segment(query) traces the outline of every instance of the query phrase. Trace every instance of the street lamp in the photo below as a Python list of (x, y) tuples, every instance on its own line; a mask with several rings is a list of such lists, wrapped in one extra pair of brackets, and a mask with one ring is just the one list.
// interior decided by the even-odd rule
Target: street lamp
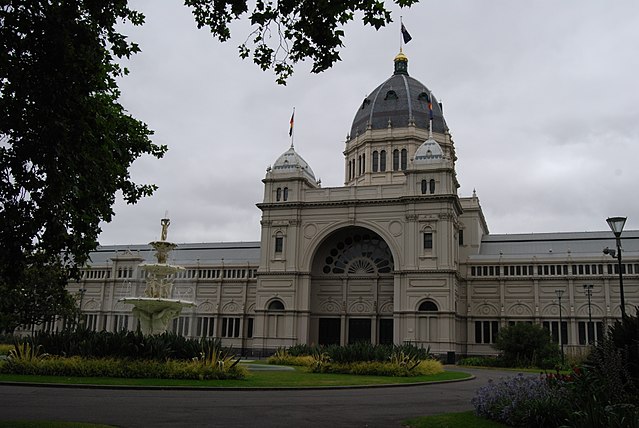
[(592, 322), (591, 304), (591, 300), (593, 285), (591, 284), (584, 284), (583, 287), (588, 300), (588, 311), (589, 319), (587, 331), (587, 343), (590, 344), (594, 335), (594, 330)]
[(561, 301), (564, 290), (560, 289), (556, 289), (555, 292), (558, 298), (559, 312), (559, 329), (558, 334), (561, 350), (561, 355), (562, 367), (564, 364), (565, 357), (564, 354), (564, 346), (562, 334), (562, 306)]
[[(617, 247), (616, 256), (618, 263), (621, 307), (622, 318), (626, 318), (624, 293), (623, 282), (622, 265), (621, 242), (621, 236), (627, 217), (610, 217), (606, 220), (616, 239), (616, 243)], [(611, 250), (606, 247), (603, 252), (610, 255), (614, 258), (615, 256), (615, 250)]]

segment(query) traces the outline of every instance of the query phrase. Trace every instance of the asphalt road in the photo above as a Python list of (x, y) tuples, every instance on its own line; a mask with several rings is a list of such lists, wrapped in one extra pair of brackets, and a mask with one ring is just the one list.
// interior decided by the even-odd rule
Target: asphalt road
[(472, 410), (470, 402), (477, 389), (491, 378), (495, 379), (506, 376), (515, 376), (515, 372), (455, 368), (455, 370), (472, 372), (477, 378), (469, 381), (439, 384), (382, 388), (314, 390), (278, 390), (257, 391), (217, 390), (195, 391), (164, 390), (100, 389), (0, 385), (0, 420), (53, 420), (100, 423), (123, 427), (314, 427), (401, 427), (401, 421), (409, 417)]

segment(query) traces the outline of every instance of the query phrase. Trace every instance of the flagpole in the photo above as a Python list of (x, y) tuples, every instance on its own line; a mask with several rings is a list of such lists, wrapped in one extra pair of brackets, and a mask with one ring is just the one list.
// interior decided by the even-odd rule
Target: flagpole
[(294, 148), (294, 123), (295, 107), (293, 107), (293, 112), (290, 121), (290, 130), (291, 144), (291, 148)]
[(403, 25), (403, 18), (401, 15), (400, 18), (400, 52), (402, 52), (403, 42), (403, 35), (401, 30)]
[(429, 139), (433, 139), (433, 113), (432, 106), (433, 100), (432, 95), (432, 91), (429, 90), (429, 105), (428, 103), (429, 111)]

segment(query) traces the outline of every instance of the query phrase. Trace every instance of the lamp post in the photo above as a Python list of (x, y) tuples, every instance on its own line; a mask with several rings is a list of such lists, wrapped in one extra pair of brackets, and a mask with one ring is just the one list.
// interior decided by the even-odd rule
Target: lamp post
[(564, 364), (565, 357), (564, 354), (564, 347), (562, 333), (562, 306), (561, 301), (564, 290), (560, 289), (556, 289), (555, 292), (558, 298), (559, 312), (559, 329), (558, 334), (561, 350), (561, 355), (562, 367)]
[(593, 286), (592, 284), (584, 284), (583, 287), (588, 300), (588, 312), (589, 318), (587, 332), (587, 342), (589, 345), (592, 341), (592, 336), (594, 336), (594, 328), (592, 324), (591, 301), (592, 292)]
[[(622, 265), (621, 242), (621, 236), (627, 217), (610, 217), (606, 220), (616, 239), (616, 243), (617, 247), (616, 256), (618, 263), (620, 292), (621, 308), (622, 318), (626, 318), (624, 293), (623, 282)], [(608, 254), (615, 258), (615, 250), (609, 250), (607, 247), (604, 251), (604, 254)]]

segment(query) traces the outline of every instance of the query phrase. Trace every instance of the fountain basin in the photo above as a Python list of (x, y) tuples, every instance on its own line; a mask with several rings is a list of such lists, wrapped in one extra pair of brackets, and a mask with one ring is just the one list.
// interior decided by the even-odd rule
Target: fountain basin
[(160, 334), (167, 331), (168, 323), (179, 316), (183, 308), (196, 306), (195, 303), (176, 299), (172, 299), (149, 297), (126, 297), (118, 300), (121, 302), (134, 305), (132, 312), (139, 320), (142, 333), (146, 335)]

